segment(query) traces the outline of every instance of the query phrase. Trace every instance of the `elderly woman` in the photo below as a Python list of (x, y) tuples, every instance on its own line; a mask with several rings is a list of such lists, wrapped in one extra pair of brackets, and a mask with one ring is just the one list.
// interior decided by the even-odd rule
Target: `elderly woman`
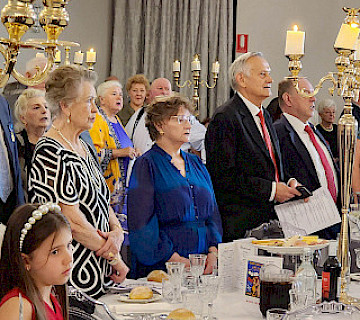
[(130, 99), (130, 103), (123, 108), (118, 114), (123, 124), (125, 127), (130, 118), (135, 112), (140, 111), (141, 108), (144, 107), (147, 94), (150, 88), (149, 80), (142, 74), (136, 74), (128, 79), (126, 85), (126, 90), (128, 95)]
[(20, 167), (21, 165), (21, 174), (24, 191), (26, 198), (27, 198), (28, 175), (30, 171), (32, 158), (36, 144), (48, 128), (51, 121), (51, 116), (46, 104), (44, 91), (30, 88), (23, 91), (23, 92), (16, 101), (14, 113), (15, 119), (15, 130), (17, 139)]
[(142, 156), (136, 160), (130, 180), (128, 200), (128, 222), (130, 233), (130, 245), (133, 256), (134, 277), (144, 277), (153, 269), (165, 269), (165, 261), (179, 261), (189, 265), (188, 255), (192, 253), (202, 253), (207, 254), (207, 265), (204, 273), (211, 273), (217, 254), (217, 244), (222, 240), (222, 230), (220, 218), (210, 177), (204, 165), (197, 156), (183, 152), (180, 148), (183, 143), (188, 142), (191, 126), (195, 119), (191, 112), (190, 102), (186, 99), (181, 97), (157, 97), (147, 111), (146, 125), (152, 139), (155, 143), (151, 149)]
[(337, 126), (338, 125), (334, 124), (336, 112), (336, 105), (334, 100), (330, 99), (324, 99), (319, 102), (318, 107), (318, 113), (321, 118), (321, 122), (315, 127), (323, 136), (329, 145), (334, 158), (338, 160), (339, 156), (338, 146), (337, 133)]
[[(126, 195), (127, 195), (126, 185), (129, 160), (140, 154), (133, 148), (133, 144), (127, 135), (117, 115), (116, 114), (123, 108), (123, 96), (121, 84), (117, 81), (106, 81), (98, 86), (97, 91), (99, 102), (99, 112), (96, 116), (95, 122), (93, 126), (89, 131), (95, 147), (97, 150), (100, 164), (105, 178), (111, 194), (111, 198), (110, 203), (116, 215), (122, 226), (123, 230), (127, 233)], [(126, 263), (129, 263), (129, 255), (128, 251), (129, 243), (127, 234), (125, 234), (122, 255)]]
[(70, 280), (70, 284), (93, 297), (98, 297), (106, 292), (106, 287), (114, 282), (123, 282), (128, 270), (119, 253), (123, 238), (123, 231), (110, 205), (110, 193), (103, 176), (96, 157), (87, 144), (78, 137), (83, 131), (91, 129), (97, 113), (97, 108), (95, 104), (96, 93), (94, 87), (96, 79), (96, 74), (81, 67), (71, 66), (65, 66), (57, 69), (51, 73), (46, 83), (46, 99), (55, 118), (51, 128), (37, 143), (33, 160), (29, 181), (29, 199), (33, 202), (45, 203), (49, 201), (59, 203), (65, 216), (69, 220), (73, 234), (74, 256), (74, 264)]

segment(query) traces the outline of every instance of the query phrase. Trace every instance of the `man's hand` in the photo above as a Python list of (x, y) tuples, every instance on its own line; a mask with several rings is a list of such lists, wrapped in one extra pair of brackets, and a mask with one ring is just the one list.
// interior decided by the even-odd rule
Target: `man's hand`
[(289, 186), (282, 182), (276, 183), (276, 189), (275, 200), (281, 203), (289, 200), (297, 195), (299, 196), (302, 194), (297, 190), (296, 189), (296, 179), (295, 182), (291, 181)]

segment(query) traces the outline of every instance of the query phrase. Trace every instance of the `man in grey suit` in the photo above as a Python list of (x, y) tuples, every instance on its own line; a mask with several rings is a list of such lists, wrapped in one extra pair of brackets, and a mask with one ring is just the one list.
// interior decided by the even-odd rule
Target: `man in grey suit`
[(295, 189), (296, 181), (291, 181), (290, 186), (283, 182), (285, 178), (283, 170), (281, 156), (277, 137), (272, 125), (271, 117), (262, 106), (262, 101), (271, 95), (271, 89), (272, 79), (270, 75), (270, 67), (268, 63), (260, 52), (250, 52), (240, 56), (234, 61), (229, 70), (232, 88), (236, 91), (235, 95), (216, 110), (210, 123), (206, 134), (205, 145), (207, 160), (207, 167), (211, 176), (220, 213), (222, 217), (224, 234), (223, 238), (224, 242), (233, 240), (244, 236), (246, 230), (252, 229), (263, 223), (275, 218), (274, 203), (287, 201), (300, 193)]

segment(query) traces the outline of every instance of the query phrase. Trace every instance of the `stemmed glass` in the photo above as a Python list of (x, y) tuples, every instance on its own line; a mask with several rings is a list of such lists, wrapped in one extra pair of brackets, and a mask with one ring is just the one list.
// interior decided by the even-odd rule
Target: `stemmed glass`
[(219, 286), (219, 276), (211, 275), (204, 275), (200, 276), (201, 284), (199, 287), (200, 296), (207, 305), (208, 309), (206, 320), (210, 320), (217, 319), (212, 315), (213, 303), (216, 298), (218, 294)]
[(197, 286), (199, 285), (199, 278), (203, 273), (205, 268), (206, 258), (207, 260), (207, 255), (203, 254), (189, 254), (190, 266), (190, 270), (193, 276), (196, 278)]

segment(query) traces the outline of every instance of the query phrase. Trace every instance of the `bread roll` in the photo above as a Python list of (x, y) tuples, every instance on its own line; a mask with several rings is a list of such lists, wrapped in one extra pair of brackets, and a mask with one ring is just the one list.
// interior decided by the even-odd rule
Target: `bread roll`
[(164, 278), (168, 279), (169, 278), (167, 274), (162, 270), (153, 270), (148, 274), (147, 279), (148, 281), (152, 281), (161, 283)]
[(176, 320), (196, 320), (194, 313), (187, 309), (181, 308), (173, 310), (168, 316), (167, 319)]
[(153, 297), (153, 291), (148, 287), (144, 286), (140, 286), (132, 289), (129, 295), (129, 298), (132, 299), (149, 299)]

